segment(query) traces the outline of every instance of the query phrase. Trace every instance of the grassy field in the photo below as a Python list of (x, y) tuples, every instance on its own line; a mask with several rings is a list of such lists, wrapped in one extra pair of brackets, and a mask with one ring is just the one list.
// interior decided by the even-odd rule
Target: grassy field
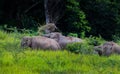
[(27, 35), (28, 34), (12, 33), (6, 33), (2, 31), (0, 31), (0, 74), (120, 74), (120, 56), (118, 55), (113, 55), (109, 57), (105, 57), (103, 56), (101, 57), (96, 54), (75, 54), (70, 52), (66, 50), (58, 51), (52, 51), (34, 50), (29, 49), (31, 48), (24, 49), (20, 48), (20, 41), (23, 36)]

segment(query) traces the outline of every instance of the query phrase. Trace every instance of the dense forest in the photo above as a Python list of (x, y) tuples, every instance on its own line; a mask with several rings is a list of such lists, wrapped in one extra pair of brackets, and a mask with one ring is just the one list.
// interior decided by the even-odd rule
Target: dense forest
[[(47, 0), (49, 1), (47, 5), (48, 5), (48, 9), (50, 16), (52, 20), (51, 21), (55, 23), (58, 28), (65, 34), (74, 33), (81, 37), (81, 35), (87, 36), (87, 37), (91, 35), (94, 36), (101, 36), (105, 39), (110, 40), (114, 37), (112, 36), (115, 35), (119, 36), (120, 34), (120, 1), (118, 0), (56, 0), (51, 0), (53, 1)], [(45, 15), (44, 0), (22, 0), (18, 1), (14, 0), (1, 0), (0, 3), (0, 23), (1, 28), (8, 27), (15, 27), (19, 29), (27, 29), (35, 31), (37, 30), (39, 26), (45, 24)]]

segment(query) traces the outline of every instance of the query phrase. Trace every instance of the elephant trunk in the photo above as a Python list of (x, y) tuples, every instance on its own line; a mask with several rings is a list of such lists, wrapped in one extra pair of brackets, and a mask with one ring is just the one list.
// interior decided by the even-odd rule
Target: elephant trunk
[(94, 50), (98, 52), (99, 56), (101, 56), (103, 54), (102, 51), (103, 50)]

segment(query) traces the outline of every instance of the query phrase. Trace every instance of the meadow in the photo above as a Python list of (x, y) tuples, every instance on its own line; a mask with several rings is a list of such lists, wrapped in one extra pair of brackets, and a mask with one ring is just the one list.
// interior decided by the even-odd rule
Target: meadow
[[(94, 42), (89, 43), (91, 42), (88, 41), (93, 41), (92, 38), (87, 38), (85, 39), (86, 43), (83, 46), (79, 47), (80, 51), (80, 53), (76, 53), (78, 54), (69, 51), (69, 47), (66, 49), (58, 51), (49, 51), (37, 50), (33, 50), (29, 48), (24, 49), (20, 47), (20, 42), (22, 37), (26, 35), (30, 35), (31, 34), (22, 33), (22, 34), (17, 32), (13, 33), (7, 33), (3, 31), (0, 31), (0, 74), (120, 74), (120, 56), (115, 54), (109, 57), (101, 56), (97, 55), (99, 54), (92, 53), (88, 53), (88, 49), (91, 51), (93, 51), (93, 45), (90, 44)], [(101, 43), (103, 42), (102, 40)], [(86, 54), (85, 52), (86, 50)]]

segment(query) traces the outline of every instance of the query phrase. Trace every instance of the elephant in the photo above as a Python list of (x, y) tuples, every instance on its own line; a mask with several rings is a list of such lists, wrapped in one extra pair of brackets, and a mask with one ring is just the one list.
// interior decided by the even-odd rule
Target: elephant
[(56, 30), (57, 29), (58, 29), (54, 23), (47, 23), (46, 25), (39, 27), (39, 31), (38, 29), (39, 35), (43, 35), (42, 32), (46, 34), (50, 33)]
[(62, 35), (61, 33), (57, 32), (51, 32), (53, 33), (45, 34), (44, 36), (49, 38), (54, 39), (58, 42), (61, 47), (61, 48), (65, 48), (67, 44), (77, 42), (82, 42), (83, 40), (79, 38), (75, 37), (67, 37)]
[(96, 52), (97, 51), (100, 56), (102, 55), (107, 56), (109, 56), (114, 53), (120, 54), (120, 46), (114, 42), (112, 41), (108, 42), (107, 42), (99, 46), (95, 46), (94, 48)]
[(55, 39), (46, 38), (48, 37), (36, 36), (31, 37), (29, 36), (24, 36), (21, 41), (21, 47), (29, 47), (33, 49), (49, 49), (56, 50), (61, 49), (60, 45), (58, 44), (59, 43), (54, 40)]

